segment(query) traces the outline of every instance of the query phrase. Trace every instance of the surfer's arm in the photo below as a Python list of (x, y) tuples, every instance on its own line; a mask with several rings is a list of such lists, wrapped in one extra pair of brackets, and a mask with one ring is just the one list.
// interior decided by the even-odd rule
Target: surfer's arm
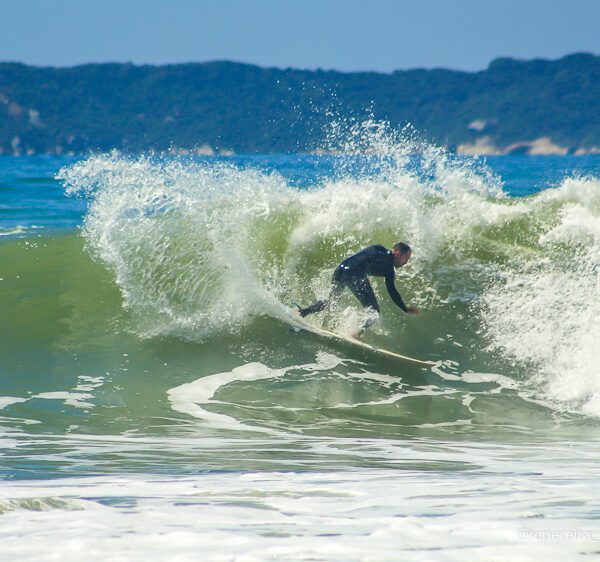
[(419, 313), (419, 310), (415, 308), (406, 306), (401, 296), (397, 290), (395, 286), (394, 278), (394, 274), (393, 270), (385, 276), (386, 287), (391, 298), (395, 304), (399, 307), (405, 312), (409, 314), (415, 314)]

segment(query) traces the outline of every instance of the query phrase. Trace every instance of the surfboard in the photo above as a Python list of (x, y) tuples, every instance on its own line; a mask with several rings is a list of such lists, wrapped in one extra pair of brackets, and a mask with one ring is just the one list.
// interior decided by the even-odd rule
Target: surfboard
[(297, 329), (294, 331), (299, 331), (306, 330), (310, 332), (323, 337), (337, 339), (361, 348), (368, 351), (395, 359), (414, 364), (423, 367), (431, 368), (437, 365), (437, 363), (418, 359), (403, 355), (378, 347), (366, 343), (352, 337), (341, 334), (313, 326), (302, 318), (294, 319)]

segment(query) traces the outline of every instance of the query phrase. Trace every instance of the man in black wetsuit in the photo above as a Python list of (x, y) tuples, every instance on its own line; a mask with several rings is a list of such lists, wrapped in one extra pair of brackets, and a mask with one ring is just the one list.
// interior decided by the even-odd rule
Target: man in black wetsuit
[[(390, 251), (380, 244), (370, 246), (347, 258), (335, 269), (332, 281), (332, 288), (328, 299), (319, 301), (305, 308), (299, 310), (299, 314), (303, 317), (322, 310), (329, 305), (331, 301), (339, 296), (345, 287), (348, 287), (365, 308), (370, 308), (379, 313), (380, 309), (375, 294), (367, 277), (368, 275), (384, 277), (387, 289), (393, 301), (405, 312), (409, 314), (419, 314), (419, 310), (405, 305), (401, 296), (396, 289), (394, 281), (395, 275), (394, 269), (404, 266), (411, 257), (412, 252), (409, 246), (403, 243), (396, 243)], [(354, 337), (358, 337), (374, 320), (366, 322)]]

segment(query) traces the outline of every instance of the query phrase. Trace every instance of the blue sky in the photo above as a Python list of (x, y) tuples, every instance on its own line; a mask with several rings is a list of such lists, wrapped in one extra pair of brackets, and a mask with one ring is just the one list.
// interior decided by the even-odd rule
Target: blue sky
[(520, 58), (559, 58), (568, 53), (583, 51), (600, 54), (600, 0), (295, 0), (195, 0), (0, 0), (0, 61), (15, 61), (42, 66), (70, 66), (83, 63), (111, 61), (156, 64), (227, 59), (266, 66), (334, 69), (346, 71), (360, 70), (391, 71), (397, 69), (442, 67), (463, 70), (483, 70), (494, 58), (505, 56)]

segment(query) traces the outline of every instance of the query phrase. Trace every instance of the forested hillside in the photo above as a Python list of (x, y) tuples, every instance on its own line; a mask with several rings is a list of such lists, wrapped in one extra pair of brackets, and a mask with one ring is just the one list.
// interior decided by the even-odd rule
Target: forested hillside
[(117, 149), (133, 152), (153, 150), (186, 149), (243, 153), (307, 151), (322, 149), (328, 123), (337, 118), (374, 116), (400, 128), (409, 122), (424, 138), (456, 150), (487, 146), (500, 151), (527, 151), (528, 143), (545, 138), (569, 151), (587, 151), (600, 146), (600, 56), (577, 53), (556, 61), (497, 59), (483, 72), (471, 73), (439, 69), (398, 71), (388, 74), (365, 72), (348, 73), (267, 68), (229, 62), (218, 62), (139, 67), (131, 64), (92, 64), (69, 68), (38, 68), (15, 63), (0, 63), (0, 152), (6, 154), (70, 152)]

